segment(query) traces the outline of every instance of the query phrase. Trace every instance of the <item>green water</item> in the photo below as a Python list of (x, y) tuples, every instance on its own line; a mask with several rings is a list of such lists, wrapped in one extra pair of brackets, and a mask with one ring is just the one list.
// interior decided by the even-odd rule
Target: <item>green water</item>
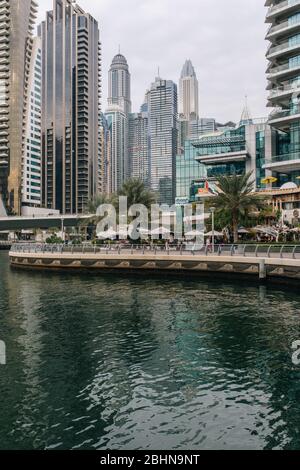
[(0, 449), (7, 449), (200, 449), (300, 449), (300, 368), (293, 365), (291, 359), (291, 343), (300, 338), (300, 297), (293, 286), (292, 290), (210, 280), (170, 279), (165, 275), (160, 278), (131, 277), (11, 271), (6, 253), (0, 252), (0, 340), (5, 341), (7, 350), (7, 366), (0, 366)]

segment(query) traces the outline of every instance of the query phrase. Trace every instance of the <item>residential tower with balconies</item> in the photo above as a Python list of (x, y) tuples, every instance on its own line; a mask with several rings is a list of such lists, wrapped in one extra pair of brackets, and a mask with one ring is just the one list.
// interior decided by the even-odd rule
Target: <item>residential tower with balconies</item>
[(268, 66), (267, 70), (268, 88), (268, 107), (273, 108), (268, 119), (273, 130), (272, 141), (272, 157), (265, 163), (265, 169), (274, 174), (278, 181), (278, 187), (287, 182), (299, 183), (300, 171), (300, 0), (266, 0), (267, 10), (266, 21), (269, 25), (266, 38), (270, 43), (267, 53)]
[(26, 144), (26, 114), (30, 103), (29, 88), (30, 70), (33, 47), (33, 31), (37, 10), (37, 2), (33, 0), (0, 0), (0, 196), (9, 213), (19, 214), (21, 210), (22, 180), (22, 158)]

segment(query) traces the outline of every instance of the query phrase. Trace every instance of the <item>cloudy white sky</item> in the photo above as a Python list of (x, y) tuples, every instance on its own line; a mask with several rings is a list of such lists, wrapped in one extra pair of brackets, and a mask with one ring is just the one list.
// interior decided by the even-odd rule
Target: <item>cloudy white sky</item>
[[(157, 74), (158, 66), (162, 77), (178, 82), (181, 69), (186, 58), (190, 58), (194, 64), (199, 81), (200, 93), (200, 113), (202, 117), (215, 117), (218, 121), (239, 120), (246, 94), (253, 117), (261, 117), (266, 115), (266, 83), (265, 74), (266, 66), (265, 53), (267, 46), (265, 39), (266, 26), (264, 22), (265, 14), (264, 0), (78, 0), (78, 4), (91, 14), (99, 21), (103, 51), (103, 109), (106, 105), (108, 69), (113, 56), (117, 53), (120, 44), (122, 53), (127, 57), (132, 77), (132, 98), (134, 110), (138, 110), (142, 102), (146, 90)], [(44, 19), (46, 10), (51, 9), (52, 0), (39, 0), (40, 5), (39, 20)]]

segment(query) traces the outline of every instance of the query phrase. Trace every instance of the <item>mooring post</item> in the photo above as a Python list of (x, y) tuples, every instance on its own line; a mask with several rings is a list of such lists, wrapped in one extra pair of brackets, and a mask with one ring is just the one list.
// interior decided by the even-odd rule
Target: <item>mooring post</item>
[(261, 280), (265, 280), (267, 277), (267, 273), (266, 268), (265, 259), (261, 259), (259, 263), (259, 279)]

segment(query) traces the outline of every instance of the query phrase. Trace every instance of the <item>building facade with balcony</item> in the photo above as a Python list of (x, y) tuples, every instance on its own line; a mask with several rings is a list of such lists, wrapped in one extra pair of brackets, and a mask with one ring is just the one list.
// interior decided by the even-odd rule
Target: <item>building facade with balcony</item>
[(272, 137), (272, 152), (264, 167), (268, 172), (273, 174), (277, 179), (277, 186), (280, 187), (284, 184), (290, 182), (298, 184), (300, 177), (300, 0), (266, 0), (267, 9), (266, 22), (270, 25), (266, 37), (270, 44), (267, 53), (268, 67), (267, 71), (268, 87), (268, 106), (273, 109), (269, 117), (269, 123), (273, 130)]
[(99, 40), (99, 29), (97, 21), (71, 0), (54, 0), (53, 11), (47, 12), (46, 20), (39, 26), (39, 35), (42, 40), (42, 52), (43, 111), (42, 128), (43, 180), (42, 202), (46, 208), (59, 210), (63, 214), (82, 213), (91, 199), (101, 191), (99, 171), (99, 124), (101, 81), (101, 46)]
[(105, 113), (105, 118), (107, 123), (110, 141), (110, 147), (107, 162), (106, 181), (104, 182), (107, 194), (117, 193), (128, 178), (128, 164), (129, 166), (128, 157), (128, 118), (123, 108), (115, 104), (108, 107)]
[(41, 146), (42, 142), (41, 135), (42, 105), (42, 56), (41, 41), (39, 37), (33, 39), (31, 63), (30, 68), (30, 74), (28, 82), (28, 103), (25, 115), (26, 129), (26, 136), (25, 143), (23, 147), (22, 164), (22, 213), (25, 207), (40, 207), (42, 194), (41, 190), (42, 180), (42, 155)]
[(31, 59), (33, 48), (33, 32), (37, 11), (37, 2), (33, 0), (0, 0), (0, 7), (0, 136), (0, 197), (4, 205), (10, 213), (20, 214), (21, 210), (22, 178), (22, 157), (26, 140), (26, 134), (25, 117), (29, 100), (28, 91)]
[(149, 120), (147, 111), (138, 113), (132, 113), (129, 117), (129, 150), (130, 172), (130, 177), (142, 180), (148, 188), (150, 185), (150, 157), (149, 159), (150, 151), (149, 133), (148, 124)]

